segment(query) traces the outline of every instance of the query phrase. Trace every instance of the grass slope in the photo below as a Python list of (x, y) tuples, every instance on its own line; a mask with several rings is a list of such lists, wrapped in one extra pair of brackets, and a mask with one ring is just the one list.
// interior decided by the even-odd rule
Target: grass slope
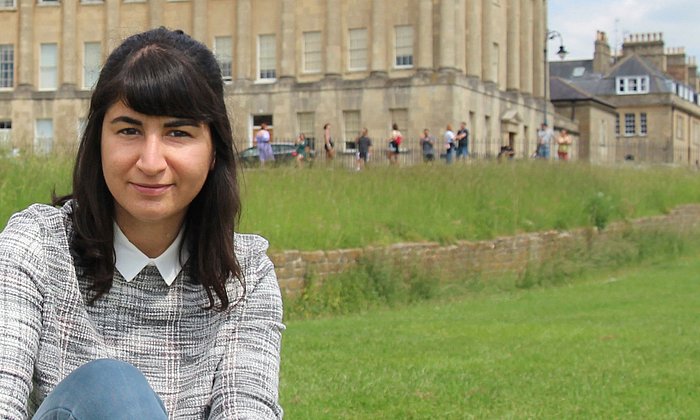
[(690, 418), (700, 417), (700, 402), (695, 395), (700, 384), (700, 351), (697, 346), (700, 325), (697, 321), (700, 304), (700, 259), (696, 257), (631, 271), (611, 277), (555, 288), (489, 294), (446, 303), (429, 302), (402, 309), (372, 311), (361, 315), (315, 320), (289, 322), (283, 341), (281, 399), (289, 419), (334, 418), (362, 419), (391, 418)]

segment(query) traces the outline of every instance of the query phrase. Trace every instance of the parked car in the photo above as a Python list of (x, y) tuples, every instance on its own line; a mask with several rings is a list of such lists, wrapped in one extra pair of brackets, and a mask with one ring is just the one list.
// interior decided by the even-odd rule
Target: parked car
[[(274, 164), (275, 166), (283, 164), (290, 164), (294, 162), (296, 154), (296, 146), (291, 143), (272, 143), (271, 145), (275, 159)], [(259, 153), (257, 147), (249, 147), (239, 153), (239, 159), (244, 167), (252, 167), (259, 166), (260, 163), (259, 158)]]

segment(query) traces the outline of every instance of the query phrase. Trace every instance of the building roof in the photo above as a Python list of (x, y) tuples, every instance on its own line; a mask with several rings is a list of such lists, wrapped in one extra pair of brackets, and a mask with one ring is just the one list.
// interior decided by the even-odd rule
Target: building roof
[(594, 101), (612, 108), (615, 106), (577, 85), (579, 84), (560, 77), (554, 77), (550, 79), (550, 95), (552, 102), (563, 101), (583, 101), (587, 100)]
[(587, 77), (593, 73), (593, 60), (571, 60), (569, 61), (560, 61), (556, 62), (554, 61), (549, 63), (550, 77), (557, 77), (565, 79), (570, 79)]

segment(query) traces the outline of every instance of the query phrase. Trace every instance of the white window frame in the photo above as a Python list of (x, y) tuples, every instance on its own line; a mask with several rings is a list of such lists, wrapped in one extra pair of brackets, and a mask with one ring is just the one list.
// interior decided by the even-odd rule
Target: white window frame
[(647, 136), (648, 132), (648, 120), (647, 113), (645, 112), (641, 112), (639, 118), (640, 122), (639, 131), (639, 135), (642, 136)]
[(303, 32), (302, 37), (302, 51), (303, 61), (302, 68), (304, 73), (320, 73), (322, 70), (323, 59), (322, 61), (322, 40), (321, 31), (310, 31), (308, 32)]
[(347, 148), (348, 142), (354, 143), (355, 138), (358, 136), (361, 128), (361, 110), (345, 110), (342, 112), (343, 116), (343, 150), (348, 151), (355, 151), (357, 147), (356, 143), (354, 148)]
[(304, 134), (308, 144), (311, 148), (315, 148), (315, 112), (297, 112), (297, 120), (298, 132)]
[(353, 28), (348, 30), (348, 71), (365, 71), (368, 67), (368, 43), (367, 28)]
[(10, 90), (14, 88), (14, 44), (4, 44), (0, 46), (0, 90)]
[(45, 5), (56, 6), (60, 4), (60, 1), (58, 0), (37, 0), (37, 4), (40, 5)]
[(397, 25), (394, 29), (395, 40), (394, 47), (394, 68), (401, 69), (413, 68), (414, 64), (414, 45), (415, 39), (413, 27), (409, 25)]
[(620, 76), (616, 77), (616, 93), (619, 95), (626, 95), (645, 94), (649, 93), (650, 80), (648, 75), (643, 76)]
[(221, 70), (222, 78), (225, 82), (231, 82), (233, 73), (233, 40), (232, 36), (218, 36), (214, 38), (214, 52)]
[(58, 86), (58, 47), (57, 43), (42, 43), (40, 46), (39, 82), (39, 90), (56, 90)]
[(16, 0), (0, 0), (0, 9), (4, 9), (2, 10), (9, 9), (16, 9)]
[(102, 48), (101, 44), (98, 40), (97, 42), (85, 42), (83, 49), (83, 89), (92, 89), (95, 85), (99, 77), (101, 67), (102, 55)]
[[(35, 133), (33, 147), (34, 145), (34, 154), (43, 155), (51, 153), (53, 149), (54, 137), (53, 119), (37, 119), (35, 122)], [(40, 134), (50, 133), (50, 135), (42, 135)]]
[(258, 34), (257, 51), (257, 82), (268, 83), (276, 82), (276, 68), (277, 64), (276, 53), (276, 38), (275, 34)]
[(627, 137), (634, 136), (636, 133), (636, 115), (633, 113), (624, 113), (624, 135)]

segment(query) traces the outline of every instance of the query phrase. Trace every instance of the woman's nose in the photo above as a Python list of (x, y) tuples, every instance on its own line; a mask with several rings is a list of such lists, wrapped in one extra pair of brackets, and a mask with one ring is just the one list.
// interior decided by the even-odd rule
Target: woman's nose
[(137, 164), (138, 169), (148, 175), (155, 175), (163, 171), (167, 166), (160, 134), (148, 134), (145, 139)]

